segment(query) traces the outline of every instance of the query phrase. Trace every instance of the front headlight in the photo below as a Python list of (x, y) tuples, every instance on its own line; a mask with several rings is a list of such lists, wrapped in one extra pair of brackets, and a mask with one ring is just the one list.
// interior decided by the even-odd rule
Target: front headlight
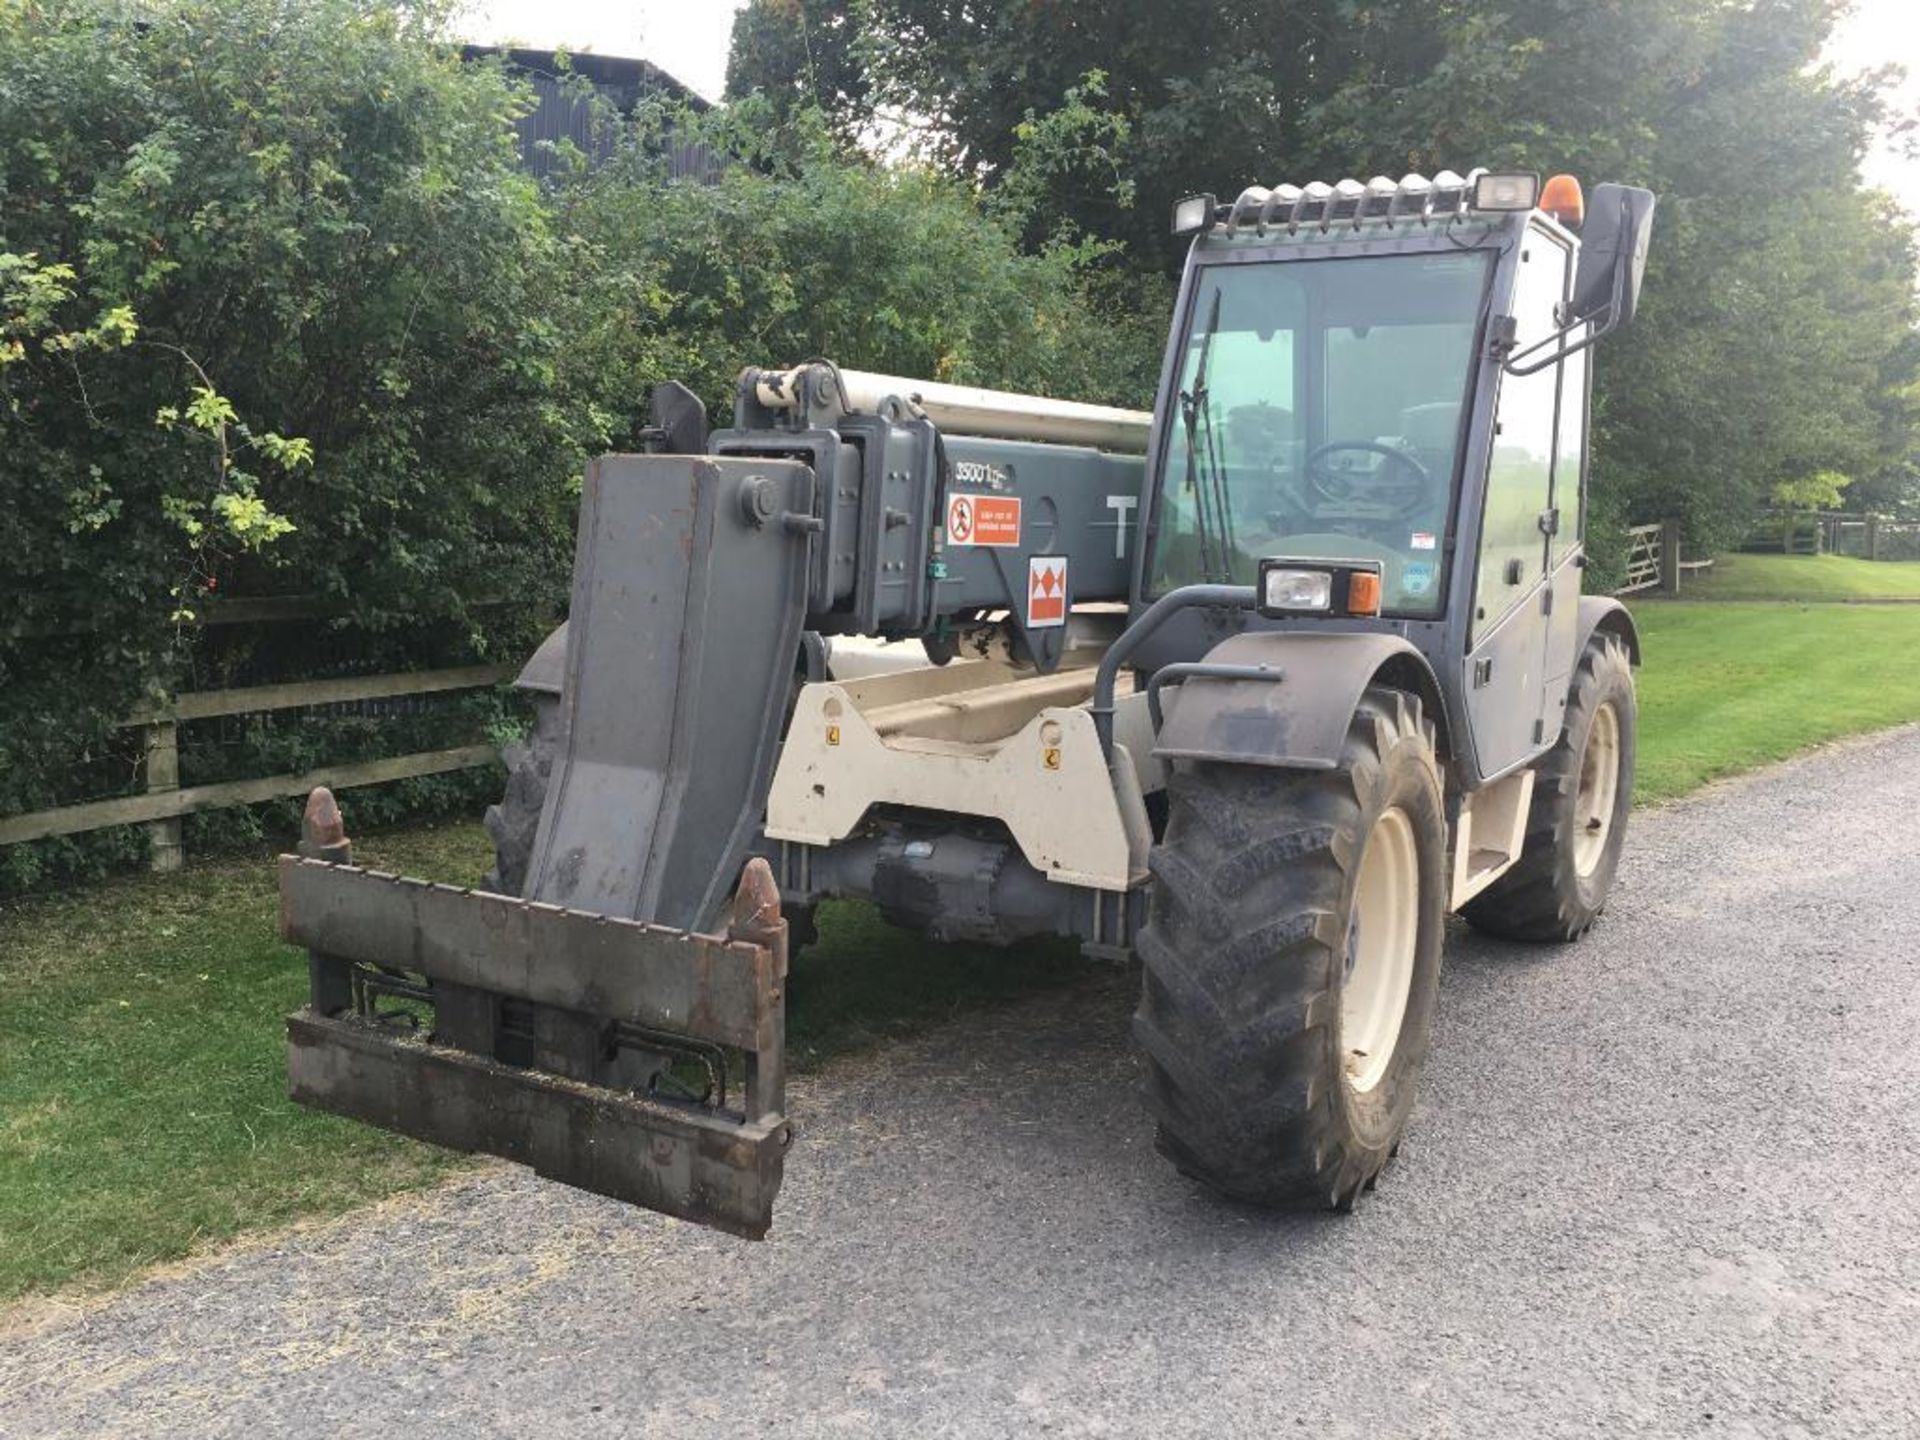
[(1381, 562), (1374, 560), (1319, 560), (1281, 556), (1264, 558), (1260, 562), (1256, 590), (1259, 613), (1270, 618), (1311, 615), (1335, 617), (1369, 618), (1380, 614), (1382, 598)]
[(1262, 572), (1262, 609), (1274, 612), (1324, 612), (1330, 609), (1332, 594), (1332, 575), (1330, 571), (1286, 568), (1270, 568)]

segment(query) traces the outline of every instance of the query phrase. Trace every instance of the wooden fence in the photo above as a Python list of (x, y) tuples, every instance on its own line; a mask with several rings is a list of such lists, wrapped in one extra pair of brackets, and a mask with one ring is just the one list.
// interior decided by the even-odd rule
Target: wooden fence
[[(320, 784), (339, 789), (449, 772), (494, 762), (494, 746), (478, 744), (323, 767), (308, 771), (182, 787), (179, 782), (178, 725), (218, 717), (449, 692), (495, 685), (515, 674), (513, 665), (474, 666), (293, 682), (176, 695), (167, 704), (142, 709), (121, 723), (145, 731), (141, 792), (0, 818), (0, 846), (130, 824), (147, 826), (152, 869), (177, 870), (183, 862), (181, 817), (199, 811), (300, 795)], [(1703, 568), (1712, 562), (1682, 560), (1679, 522), (1670, 520), (1630, 528), (1626, 580), (1616, 594), (1655, 590), (1678, 594), (1682, 572)], [(296, 596), (222, 602), (203, 624), (261, 623), (325, 617), (333, 611)]]
[(1920, 559), (1920, 521), (1904, 520), (1862, 512), (1764, 511), (1744, 548), (1749, 551), (1809, 555), (1829, 554), (1881, 561)]
[(1815, 516), (1818, 552), (1875, 560), (1908, 560), (1920, 557), (1920, 522), (1902, 521), (1867, 513), (1822, 513)]
[[(180, 694), (128, 716), (120, 725), (145, 731), (141, 792), (0, 818), (0, 846), (130, 824), (145, 824), (149, 836), (151, 869), (173, 871), (183, 865), (182, 816), (199, 811), (302, 795), (318, 784), (340, 789), (448, 772), (493, 763), (497, 752), (491, 744), (477, 744), (321, 767), (308, 771), (182, 787), (179, 783), (178, 725), (212, 718), (467, 690), (495, 685), (517, 673), (515, 666), (493, 664), (302, 681)], [(328, 613), (323, 608), (295, 599), (227, 602), (206, 624), (314, 618)]]
[(1708, 568), (1712, 563), (1711, 559), (1688, 561), (1682, 557), (1680, 524), (1677, 519), (1629, 527), (1625, 581), (1615, 593), (1622, 595), (1656, 589), (1665, 594), (1679, 594), (1683, 573)]

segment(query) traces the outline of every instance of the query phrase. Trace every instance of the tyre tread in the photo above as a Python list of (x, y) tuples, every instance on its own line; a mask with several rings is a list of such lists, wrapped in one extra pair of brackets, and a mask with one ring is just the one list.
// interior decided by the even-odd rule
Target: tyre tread
[[(1604, 894), (1599, 904), (1588, 904), (1568, 880), (1560, 851), (1572, 838), (1561, 834), (1561, 818), (1578, 786), (1581, 757), (1571, 747), (1572, 725), (1564, 725), (1559, 742), (1536, 762), (1534, 792), (1519, 862), (1462, 908), (1462, 916), (1476, 929), (1503, 939), (1539, 943), (1569, 942), (1578, 939), (1595, 923), (1604, 907)], [(1597, 632), (1583, 652), (1570, 689), (1568, 708), (1570, 718), (1578, 707), (1594, 708), (1603, 666), (1628, 667), (1624, 644), (1616, 634)], [(1611, 839), (1616, 849), (1624, 839), (1623, 825)], [(1632, 715), (1622, 716), (1622, 725), (1633, 724)]]
[(1145, 984), (1133, 1031), (1147, 1064), (1146, 1102), (1157, 1123), (1157, 1146), (1176, 1168), (1231, 1199), (1282, 1209), (1344, 1209), (1375, 1180), (1397, 1145), (1362, 1145), (1342, 1124), (1334, 1095), (1344, 940), (1339, 911), (1342, 884), (1359, 851), (1364, 798), (1384, 773), (1386, 752), (1409, 738), (1431, 750), (1433, 732), (1416, 698), (1391, 689), (1368, 689), (1350, 724), (1340, 765), (1331, 771), (1304, 771), (1203, 762), (1181, 768), (1171, 780), (1169, 829), (1148, 862), (1155, 883), (1152, 918), (1137, 940)]

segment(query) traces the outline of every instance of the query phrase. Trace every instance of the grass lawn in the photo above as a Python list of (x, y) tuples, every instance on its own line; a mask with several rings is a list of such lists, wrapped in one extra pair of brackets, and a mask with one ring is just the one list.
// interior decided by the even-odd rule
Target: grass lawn
[[(114, 1284), (144, 1265), (183, 1254), (201, 1243), (305, 1215), (330, 1213), (437, 1178), (465, 1161), (398, 1138), (295, 1108), (285, 1099), (281, 1019), (304, 999), (304, 960), (275, 939), (273, 869), (264, 855), (196, 865), (180, 876), (127, 878), (56, 898), (0, 906), (0, 1299), (77, 1282)], [(1654, 602), (1635, 606), (1646, 640), (1638, 796), (1658, 800), (1840, 735), (1920, 718), (1920, 608)], [(841, 904), (822, 914), (822, 941), (797, 961), (790, 1008), (791, 1059), (798, 1069), (957, 1013), (1072, 981), (1086, 972), (1070, 944), (1031, 945), (1012, 952), (930, 945), (888, 929), (868, 908)], [(472, 824), (358, 837), (358, 859), (381, 868), (471, 884), (489, 858), (481, 827)]]
[(1636, 796), (1643, 801), (1672, 798), (1707, 781), (1790, 756), (1811, 744), (1920, 719), (1920, 606), (1733, 604), (1651, 601), (1633, 605), (1643, 636), (1646, 660), (1639, 677), (1641, 731)]
[(1717, 557), (1710, 570), (1689, 573), (1681, 584), (1684, 599), (1716, 600), (1847, 601), (1920, 600), (1920, 562), (1871, 561), (1834, 555), (1802, 556), (1756, 554), (1730, 554)]
[[(285, 1097), (283, 1017), (305, 1001), (305, 958), (277, 941), (273, 865), (264, 855), (191, 866), (183, 875), (128, 877), (55, 898), (0, 905), (0, 1300), (76, 1282), (116, 1284), (144, 1265), (179, 1256), (208, 1241), (310, 1215), (331, 1213), (434, 1180), (467, 1163), (462, 1157), (294, 1106)], [(1070, 943), (1033, 944), (1015, 951), (933, 946), (900, 935), (864, 906), (823, 906), (820, 941), (795, 962), (789, 1010), (789, 1063), (797, 1070), (954, 1014), (1081, 978), (1086, 968)], [(373, 867), (474, 884), (489, 864), (489, 842), (478, 823), (358, 837), (355, 857)]]

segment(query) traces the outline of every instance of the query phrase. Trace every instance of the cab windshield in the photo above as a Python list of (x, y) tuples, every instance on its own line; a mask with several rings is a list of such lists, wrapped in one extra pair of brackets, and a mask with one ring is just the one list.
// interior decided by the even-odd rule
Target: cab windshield
[(1262, 556), (1376, 559), (1382, 562), (1384, 613), (1428, 617), (1441, 608), (1447, 535), (1475, 331), (1491, 266), (1488, 253), (1467, 252), (1208, 266), (1198, 282), (1165, 449), (1152, 575), (1155, 593), (1196, 582), (1253, 583)]

